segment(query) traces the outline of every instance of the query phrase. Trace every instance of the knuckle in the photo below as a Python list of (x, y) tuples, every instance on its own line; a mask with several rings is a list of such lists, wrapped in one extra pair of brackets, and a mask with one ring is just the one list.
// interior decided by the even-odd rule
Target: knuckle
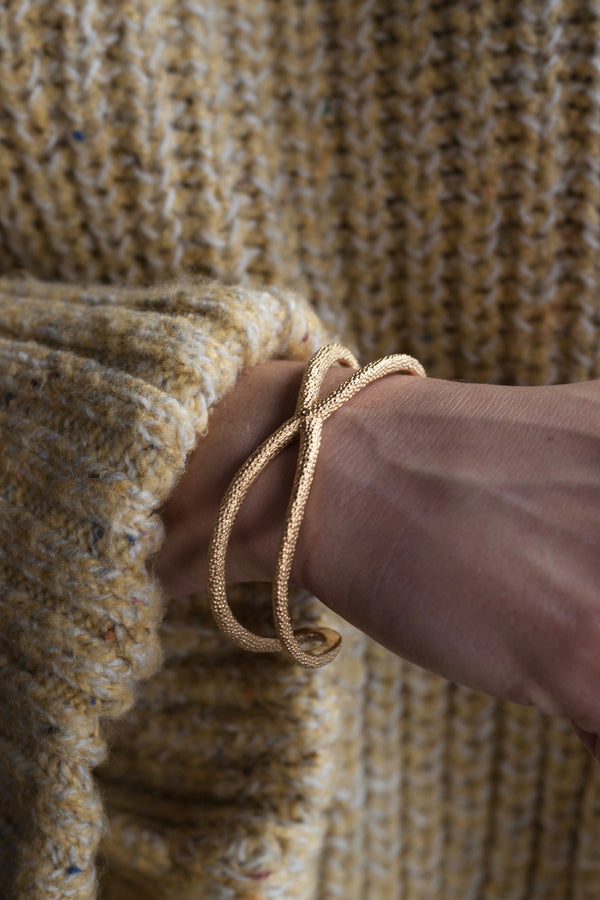
[(600, 731), (600, 610), (591, 612), (586, 618), (585, 627), (579, 629), (569, 654), (565, 659), (562, 668), (557, 674), (561, 684), (559, 714), (574, 719), (581, 728), (590, 732)]
[(600, 607), (596, 605), (583, 605), (578, 615), (575, 610), (568, 627), (563, 627), (560, 632), (560, 639), (544, 649), (543, 662), (536, 665), (536, 677), (529, 677), (526, 693), (527, 697), (544, 713), (551, 716), (561, 716), (573, 719), (584, 731), (600, 731)]
[(531, 691), (529, 688), (529, 682), (517, 664), (510, 667), (510, 673), (506, 678), (502, 697), (509, 702), (524, 706), (531, 706), (534, 702), (531, 697)]
[(594, 696), (589, 686), (582, 685), (578, 690), (577, 686), (572, 693), (572, 698), (568, 704), (567, 708), (563, 710), (562, 714), (566, 717), (573, 719), (584, 731), (593, 733), (600, 732), (600, 700)]

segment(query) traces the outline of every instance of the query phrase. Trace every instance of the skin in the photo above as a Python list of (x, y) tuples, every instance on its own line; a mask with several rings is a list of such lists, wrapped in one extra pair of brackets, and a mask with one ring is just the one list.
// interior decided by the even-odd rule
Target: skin
[[(390, 374), (368, 385), (325, 421), (319, 458), (302, 524), (291, 579), (391, 651), (450, 680), (523, 705), (535, 705), (545, 714), (565, 716), (593, 756), (600, 724), (600, 552), (600, 382), (534, 387), (471, 384)], [(274, 361), (248, 369), (212, 412), (208, 434), (192, 453), (183, 477), (159, 512), (167, 528), (165, 542), (149, 564), (169, 598), (191, 593), (205, 587), (207, 547), (221, 497), (239, 466), (294, 410), (304, 363)], [(276, 458), (249, 492), (234, 527), (228, 555), (227, 582), (270, 581), (296, 464), (296, 441)], [(322, 397), (351, 373), (346, 366), (333, 366), (325, 378)]]

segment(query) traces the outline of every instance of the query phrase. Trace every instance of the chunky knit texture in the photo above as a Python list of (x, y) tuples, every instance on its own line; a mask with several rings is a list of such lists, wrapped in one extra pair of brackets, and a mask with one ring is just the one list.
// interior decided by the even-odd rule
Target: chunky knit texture
[[(344, 650), (332, 666), (308, 672), (279, 656), (246, 654), (217, 631), (203, 592), (166, 604), (143, 564), (165, 536), (157, 510), (184, 471), (186, 456), (210, 426), (210, 411), (246, 367), (271, 358), (305, 359), (332, 338), (348, 345), (363, 363), (390, 352), (407, 352), (421, 361), (430, 376), (510, 384), (548, 384), (600, 377), (600, 166), (600, 9), (589, 0), (436, 0), (81, 0), (0, 0), (0, 863), (2, 900), (510, 900), (596, 900), (600, 895), (600, 773), (565, 721), (461, 687), (395, 657), (298, 590), (290, 604), (293, 623), (332, 625), (343, 634)], [(258, 584), (230, 592), (240, 619), (256, 632), (272, 634), (269, 590)]]

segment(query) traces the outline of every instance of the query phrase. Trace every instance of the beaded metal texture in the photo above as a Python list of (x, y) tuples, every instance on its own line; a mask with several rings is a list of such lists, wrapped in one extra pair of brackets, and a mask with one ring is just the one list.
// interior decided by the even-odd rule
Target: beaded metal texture
[[(334, 660), (341, 649), (341, 635), (329, 628), (308, 628), (292, 629), (288, 611), (288, 586), (295, 548), (316, 465), (324, 421), (346, 401), (368, 384), (384, 375), (401, 372), (426, 377), (425, 369), (416, 359), (404, 354), (389, 355), (361, 367), (352, 352), (340, 343), (331, 343), (320, 348), (309, 360), (303, 375), (294, 416), (287, 420), (251, 454), (233, 478), (221, 502), (209, 549), (208, 576), (208, 591), (211, 609), (218, 627), (238, 646), (254, 652), (272, 652), (284, 650), (300, 665), (309, 668), (321, 667)], [(235, 518), (251, 485), (282, 449), (288, 445), (299, 434), (298, 461), (281, 537), (273, 582), (273, 603), (274, 623), (278, 638), (270, 638), (256, 635), (244, 628), (231, 611), (226, 594), (226, 553)], [(318, 398), (324, 376), (330, 367), (339, 362), (346, 363), (357, 370), (323, 399)], [(310, 653), (300, 645), (300, 641), (313, 647)]]

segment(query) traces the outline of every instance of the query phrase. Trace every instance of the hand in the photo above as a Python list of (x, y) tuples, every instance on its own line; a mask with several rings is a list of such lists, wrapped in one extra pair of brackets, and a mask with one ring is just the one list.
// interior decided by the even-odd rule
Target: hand
[(471, 384), (393, 375), (372, 383), (340, 408), (324, 425), (322, 447), (301, 531), (304, 560), (303, 582), (328, 606), (395, 653), (449, 679), (521, 705), (535, 705), (544, 713), (567, 717), (592, 753), (600, 726), (600, 382), (542, 387), (519, 387)]
[[(447, 678), (522, 705), (536, 704), (544, 713), (568, 717), (582, 742), (593, 754), (600, 720), (595, 688), (600, 676), (600, 598), (595, 598), (600, 568), (594, 542), (600, 513), (595, 458), (600, 448), (600, 386), (597, 382), (530, 388), (467, 384), (393, 374), (368, 385), (325, 422), (319, 459), (295, 554), (291, 580), (315, 593), (322, 601), (392, 651)], [(209, 434), (198, 443), (181, 480), (160, 511), (166, 525), (166, 539), (153, 563), (168, 597), (180, 596), (205, 586), (206, 553), (219, 502), (234, 474), (251, 451), (293, 413), (304, 364), (278, 361), (250, 368), (211, 413)], [(273, 461), (249, 492), (234, 526), (228, 555), (227, 582), (270, 580), (296, 464), (296, 441)], [(323, 381), (322, 396), (350, 374), (347, 367), (334, 366)]]

